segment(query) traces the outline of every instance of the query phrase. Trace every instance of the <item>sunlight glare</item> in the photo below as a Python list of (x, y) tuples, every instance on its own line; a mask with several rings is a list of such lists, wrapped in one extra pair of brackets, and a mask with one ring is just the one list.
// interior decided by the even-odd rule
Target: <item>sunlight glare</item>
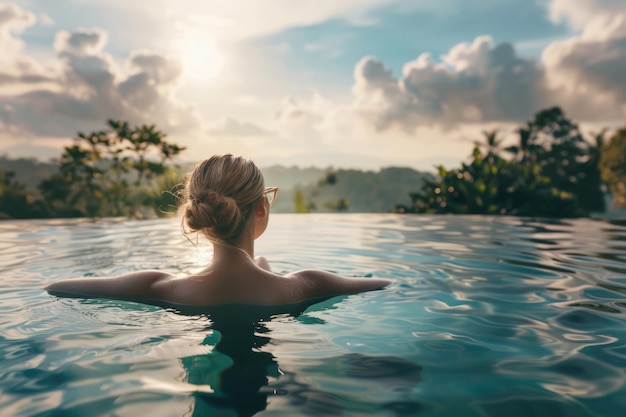
[(183, 73), (183, 77), (195, 81), (208, 81), (215, 78), (222, 70), (224, 63), (224, 59), (223, 55), (212, 41), (196, 39), (186, 39), (176, 45), (180, 55)]

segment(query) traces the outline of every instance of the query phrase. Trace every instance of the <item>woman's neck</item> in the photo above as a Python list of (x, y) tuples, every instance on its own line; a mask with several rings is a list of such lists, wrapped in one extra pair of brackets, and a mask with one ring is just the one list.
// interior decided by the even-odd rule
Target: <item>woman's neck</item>
[(213, 263), (215, 263), (223, 260), (227, 262), (236, 258), (238, 259), (244, 256), (252, 260), (254, 259), (254, 246), (253, 241), (249, 242), (219, 243), (214, 243), (213, 248)]
[(233, 243), (219, 242), (213, 244), (214, 251), (213, 256), (213, 263), (223, 261), (230, 261), (238, 259), (245, 255), (252, 261), (254, 262), (254, 221), (248, 220), (244, 228), (237, 238)]

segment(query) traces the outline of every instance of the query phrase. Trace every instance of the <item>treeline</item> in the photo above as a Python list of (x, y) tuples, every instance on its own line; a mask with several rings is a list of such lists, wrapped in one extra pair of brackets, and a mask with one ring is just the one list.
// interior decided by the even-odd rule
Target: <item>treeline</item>
[(532, 120), (517, 130), (518, 139), (516, 144), (503, 148), (497, 131), (485, 132), (485, 141), (476, 145), (468, 162), (455, 169), (438, 168), (438, 178), (424, 182), (417, 192), (411, 193), (411, 205), (397, 205), (394, 211), (403, 212), (448, 214), (495, 214), (544, 217), (578, 217), (603, 212), (605, 208), (605, 191), (611, 191), (617, 205), (626, 205), (626, 129), (619, 130), (605, 143), (605, 131), (600, 132), (591, 140), (586, 140), (577, 125), (565, 116), (561, 108), (556, 107), (538, 112)]
[[(281, 187), (279, 198), (273, 210), (280, 212), (324, 212), (328, 211), (481, 214), (557, 217), (587, 216), (605, 211), (605, 196), (611, 193), (617, 206), (626, 206), (626, 128), (618, 130), (605, 142), (605, 130), (589, 140), (585, 138), (576, 124), (566, 117), (559, 107), (538, 112), (533, 119), (518, 129), (516, 143), (505, 147), (497, 131), (485, 132), (485, 139), (477, 143), (468, 161), (455, 169), (438, 168), (438, 176), (405, 168), (388, 168), (375, 172), (275, 166), (263, 169), (267, 184)], [(184, 149), (166, 140), (166, 135), (153, 125), (131, 126), (126, 122), (109, 120), (106, 130), (78, 134), (73, 145), (64, 148), (58, 162), (49, 164), (26, 160), (14, 161), (1, 158), (0, 179), (0, 218), (110, 217), (121, 216), (142, 218), (176, 213), (176, 194), (181, 172), (189, 167), (179, 167), (172, 162)]]
[(109, 120), (107, 129), (86, 134), (79, 133), (72, 146), (65, 147), (54, 172), (39, 183), (36, 192), (17, 180), (13, 172), (0, 170), (0, 218), (108, 217), (113, 216), (144, 217), (175, 211), (176, 199), (175, 194), (162, 190), (174, 190), (178, 180), (178, 172), (171, 160), (185, 149), (165, 140), (166, 136), (153, 125), (130, 126), (128, 122)]
[[(95, 197), (91, 191), (71, 201), (71, 195), (64, 196), (62, 187), (57, 187), (56, 201), (43, 202), (42, 185), (61, 172), (61, 163), (57, 161), (43, 162), (32, 159), (11, 159), (0, 156), (0, 171), (4, 170), (10, 178), (4, 192), (0, 192), (0, 217), (13, 218), (91, 216), (87, 210), (87, 196), (93, 201), (99, 201), (100, 210), (94, 210), (95, 216), (111, 216), (118, 215), (140, 217), (151, 217), (175, 213), (177, 202), (175, 196), (177, 182), (191, 167), (191, 163), (178, 167), (169, 162), (151, 179), (144, 181), (140, 187), (135, 186), (137, 175), (131, 171), (123, 174), (118, 185), (105, 182), (99, 184), (99, 192)], [(409, 168), (391, 167), (376, 172), (357, 170), (273, 165), (262, 169), (267, 185), (280, 187), (279, 198), (271, 210), (276, 213), (344, 211), (349, 212), (389, 212), (396, 203), (410, 204), (409, 193), (425, 179), (435, 178), (432, 174), (420, 172)], [(112, 200), (114, 193), (102, 191), (117, 188), (124, 188), (124, 198), (115, 206)], [(95, 163), (100, 171), (114, 167), (114, 161), (103, 159)], [(84, 177), (76, 187), (76, 191), (88, 189)], [(126, 156), (130, 157), (133, 153), (126, 151)], [(77, 137), (78, 144), (83, 141)], [(8, 198), (9, 194), (16, 198)]]

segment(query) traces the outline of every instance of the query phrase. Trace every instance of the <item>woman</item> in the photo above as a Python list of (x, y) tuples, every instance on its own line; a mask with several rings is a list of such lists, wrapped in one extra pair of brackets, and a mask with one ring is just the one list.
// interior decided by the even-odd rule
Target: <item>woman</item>
[(391, 283), (383, 279), (353, 279), (318, 270), (303, 270), (283, 276), (273, 273), (265, 257), (254, 258), (254, 240), (263, 234), (268, 224), (270, 206), (276, 197), (277, 187), (265, 188), (262, 174), (256, 165), (248, 159), (227, 154), (211, 157), (196, 166), (186, 180), (183, 204), (183, 229), (185, 233), (200, 232), (214, 244), (213, 260), (204, 270), (183, 278), (177, 278), (167, 273), (158, 271), (143, 271), (110, 278), (87, 278), (63, 280), (50, 285), (45, 289), (51, 294), (74, 297), (94, 297), (130, 300), (159, 305), (167, 304), (183, 306), (214, 306), (232, 304), (244, 304), (274, 306), (291, 304), (381, 288)]

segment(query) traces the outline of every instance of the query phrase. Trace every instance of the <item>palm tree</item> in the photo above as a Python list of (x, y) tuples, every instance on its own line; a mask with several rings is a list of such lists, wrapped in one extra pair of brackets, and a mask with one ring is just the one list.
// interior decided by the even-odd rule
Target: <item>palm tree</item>
[(498, 159), (501, 151), (501, 146), (503, 139), (497, 135), (499, 135), (499, 129), (495, 129), (491, 131), (484, 131), (482, 132), (485, 138), (485, 142), (478, 141), (474, 141), (475, 146), (480, 149), (485, 149), (487, 158), (491, 158)]

